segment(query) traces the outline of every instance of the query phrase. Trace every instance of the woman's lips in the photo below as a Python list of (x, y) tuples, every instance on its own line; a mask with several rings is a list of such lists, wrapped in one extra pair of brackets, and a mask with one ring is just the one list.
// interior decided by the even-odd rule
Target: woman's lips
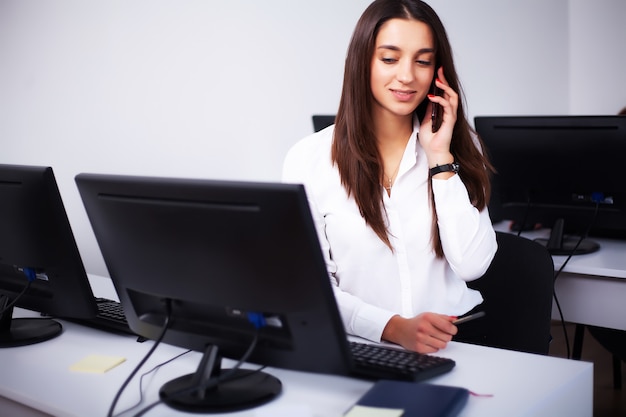
[(394, 96), (397, 99), (401, 101), (411, 101), (415, 96), (416, 92), (413, 90), (394, 90), (392, 89), (391, 91)]

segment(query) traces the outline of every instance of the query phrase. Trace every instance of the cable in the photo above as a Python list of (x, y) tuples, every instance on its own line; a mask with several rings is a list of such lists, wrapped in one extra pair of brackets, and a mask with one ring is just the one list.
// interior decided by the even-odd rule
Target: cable
[(531, 200), (528, 196), (527, 200), (527, 204), (526, 207), (522, 221), (518, 226), (518, 231), (517, 236), (521, 236), (521, 234), (525, 227), (529, 214), (531, 210)]
[[(0, 318), (5, 312), (10, 311), (10, 310), (28, 290), (30, 288), (32, 281), (28, 281), (27, 285), (23, 288), (21, 292), (10, 302), (6, 305), (4, 306), (0, 312)], [(6, 300), (9, 297), (5, 297)]]
[[(595, 204), (596, 202), (594, 213), (592, 219), (584, 233), (582, 234), (574, 247), (570, 252), (568, 256), (560, 268), (556, 271), (552, 282), (556, 284), (556, 280), (565, 267), (580, 245), (589, 234), (596, 220), (599, 209), (600, 200), (595, 199)], [(570, 345), (567, 330), (563, 313), (556, 291), (555, 285), (553, 283), (553, 297), (557, 307), (564, 336), (566, 346), (567, 358), (571, 359)], [(531, 207), (531, 201), (528, 199), (522, 222), (519, 228), (517, 235), (520, 236), (528, 217)]]
[(131, 373), (124, 382), (116, 394), (113, 401), (107, 414), (108, 417), (112, 417), (113, 415), (114, 409), (121, 395), (125, 388), (130, 382), (134, 376), (149, 358), (153, 353), (161, 342), (164, 337), (169, 326), (172, 313), (171, 308), (171, 299), (165, 299), (166, 307), (166, 316), (161, 332), (159, 336), (155, 341), (152, 347), (149, 351)]
[[(554, 276), (554, 283), (556, 283), (556, 280), (563, 270), (580, 245), (589, 234), (596, 220), (598, 214), (599, 208), (599, 201), (596, 201), (596, 203), (594, 211), (593, 216), (584, 233), (581, 235), (576, 244), (567, 257), (561, 266), (556, 272)], [(569, 340), (564, 317), (560, 304), (557, 297), (555, 285), (553, 287), (553, 297), (556, 303), (560, 318), (565, 340), (566, 345), (567, 359), (571, 359), (571, 354)]]
[(556, 292), (555, 288), (553, 286), (553, 297), (556, 303), (559, 314), (561, 326), (562, 327), (565, 340), (566, 350), (567, 353), (566, 356), (569, 360), (570, 356), (570, 347), (568, 335), (563, 313)]
[(2, 307), (2, 310), (0, 310), (0, 317), (2, 317), (6, 311), (10, 311), (14, 306), (20, 299), (20, 298), (24, 296), (31, 286), (32, 282), (34, 282), (36, 278), (36, 272), (31, 268), (24, 268), (20, 270), (23, 272), (27, 279), (27, 284), (22, 290), (11, 302), (6, 305)]
[(163, 366), (168, 364), (188, 353), (192, 352), (192, 350), (188, 350), (181, 353), (157, 365), (150, 370), (145, 372), (140, 376), (139, 385), (139, 400), (133, 405), (124, 410), (119, 412), (118, 415), (124, 414), (139, 406), (143, 401), (143, 381), (146, 376), (158, 370)]
[(566, 349), (566, 355), (567, 359), (571, 358), (570, 344), (566, 326), (563, 312), (557, 295), (555, 286), (556, 280), (569, 260), (573, 255), (580, 244), (584, 239), (584, 235), (581, 236), (577, 243), (566, 259), (566, 260), (559, 269), (555, 273), (553, 281), (553, 297), (555, 301), (559, 314), (561, 325), (563, 332), (565, 341)]

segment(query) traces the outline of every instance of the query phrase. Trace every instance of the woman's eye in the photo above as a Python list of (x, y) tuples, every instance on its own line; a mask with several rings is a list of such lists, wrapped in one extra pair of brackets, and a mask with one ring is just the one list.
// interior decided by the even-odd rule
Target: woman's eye
[(397, 61), (395, 58), (382, 57), (381, 60), (383, 62), (389, 64), (393, 63)]
[(420, 65), (429, 66), (431, 65), (431, 61), (427, 60), (417, 60), (416, 63), (418, 63)]

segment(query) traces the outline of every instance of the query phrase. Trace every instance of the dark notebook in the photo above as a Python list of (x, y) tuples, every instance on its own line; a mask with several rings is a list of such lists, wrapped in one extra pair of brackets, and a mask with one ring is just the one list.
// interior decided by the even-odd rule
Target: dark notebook
[[(464, 388), (403, 381), (387, 380), (379, 380), (361, 397), (355, 405), (361, 406), (405, 410), (401, 417), (454, 417), (458, 415), (468, 402), (469, 391)], [(345, 415), (350, 414), (351, 409)]]

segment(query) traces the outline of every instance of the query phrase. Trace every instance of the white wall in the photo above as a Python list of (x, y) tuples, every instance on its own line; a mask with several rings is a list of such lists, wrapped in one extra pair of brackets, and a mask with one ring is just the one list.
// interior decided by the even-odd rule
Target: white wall
[(626, 0), (570, 0), (569, 66), (570, 114), (614, 114), (626, 106)]
[[(206, 0), (0, 0), (0, 163), (53, 165), (79, 246), (89, 273), (107, 274), (72, 178), (79, 172), (90, 172), (279, 181), (282, 159), (289, 146), (312, 131), (311, 114), (335, 112), (340, 92), (346, 48), (356, 21), (370, 0), (337, 1), (251, 0), (210, 1)], [(481, 114), (533, 114), (614, 113), (626, 103), (624, 94), (625, 34), (621, 17), (626, 16), (626, 3), (619, 0), (529, 0), (522, 2), (494, 0), (430, 0), (448, 29), (467, 97), (469, 117)]]

